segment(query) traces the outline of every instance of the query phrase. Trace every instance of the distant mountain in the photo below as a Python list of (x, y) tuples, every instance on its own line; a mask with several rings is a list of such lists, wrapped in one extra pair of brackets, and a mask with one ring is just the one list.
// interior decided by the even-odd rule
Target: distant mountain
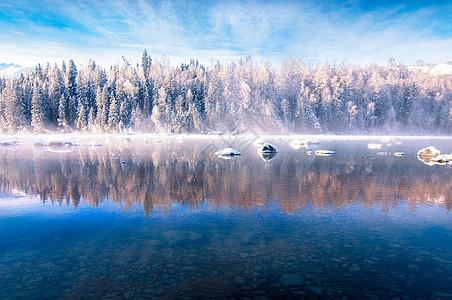
[(452, 74), (452, 62), (445, 62), (447, 63), (439, 64), (428, 64), (424, 63), (411, 66), (408, 67), (409, 70), (418, 70), (423, 71), (427, 73), (434, 74)]
[(33, 69), (34, 68), (26, 67), (22, 67), (22, 66), (11, 63), (0, 63), (0, 77), (13, 77), (20, 76), (20, 74), (32, 71)]

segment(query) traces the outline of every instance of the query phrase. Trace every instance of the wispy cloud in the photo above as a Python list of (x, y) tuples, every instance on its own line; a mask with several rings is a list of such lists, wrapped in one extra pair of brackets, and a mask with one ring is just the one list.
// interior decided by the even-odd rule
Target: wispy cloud
[(0, 34), (0, 56), (5, 60), (34, 65), (45, 60), (56, 61), (73, 58), (82, 63), (91, 58), (102, 64), (116, 63), (122, 55), (138, 61), (145, 47), (155, 58), (166, 53), (175, 64), (197, 57), (206, 64), (213, 60), (230, 61), (249, 55), (261, 60), (269, 60), (277, 65), (288, 56), (299, 57), (313, 63), (328, 61), (344, 61), (357, 64), (384, 63), (391, 57), (408, 65), (420, 58), (430, 62), (440, 62), (452, 60), (449, 50), (452, 46), (452, 26), (447, 17), (452, 14), (452, 7), (444, 5), (421, 7), (408, 2), (395, 5), (389, 2), (371, 6), (361, 1), (279, 1), (183, 1), (179, 0), (157, 1), (138, 0), (134, 1), (66, 0), (37, 2), (29, 0), (19, 0), (1, 5), (0, 24), (4, 29)]

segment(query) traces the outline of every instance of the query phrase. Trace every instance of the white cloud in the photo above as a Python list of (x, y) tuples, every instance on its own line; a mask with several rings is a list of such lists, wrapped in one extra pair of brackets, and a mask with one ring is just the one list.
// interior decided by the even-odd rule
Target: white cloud
[(312, 63), (330, 61), (366, 64), (373, 62), (384, 64), (391, 57), (410, 65), (420, 58), (428, 62), (438, 63), (451, 60), (449, 51), (452, 47), (452, 35), (439, 35), (434, 31), (442, 24), (436, 18), (443, 8), (423, 8), (413, 11), (400, 11), (400, 7), (384, 8), (364, 12), (352, 1), (346, 6), (332, 5), (328, 2), (321, 4), (313, 2), (270, 2), (248, 1), (234, 2), (226, 1), (210, 2), (206, 5), (200, 2), (176, 1), (111, 1), (87, 0), (75, 2), (60, 0), (56, 8), (45, 2), (45, 9), (57, 12), (59, 17), (67, 17), (68, 26), (62, 28), (45, 26), (41, 24), (31, 24), (32, 34), (15, 29), (22, 34), (13, 35), (14, 29), (0, 34), (1, 39), (9, 42), (0, 44), (0, 56), (13, 62), (31, 65), (47, 60), (51, 62), (72, 58), (83, 63), (91, 58), (100, 64), (107, 66), (120, 60), (122, 54), (132, 60), (138, 61), (144, 48), (155, 58), (167, 53), (172, 63), (177, 64), (196, 58), (207, 65), (211, 60), (230, 61), (250, 54), (255, 58), (279, 64), (283, 59), (292, 56), (299, 57)]

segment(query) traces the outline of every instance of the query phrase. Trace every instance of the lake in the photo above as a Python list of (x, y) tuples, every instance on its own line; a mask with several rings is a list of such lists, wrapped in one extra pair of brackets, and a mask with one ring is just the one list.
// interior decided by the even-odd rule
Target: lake
[[(333, 139), (323, 138), (318, 145), (292, 145), (290, 139), (268, 138), (280, 151), (273, 157), (261, 157), (257, 152), (256, 139), (239, 137), (192, 139), (174, 138), (170, 139), (110, 137), (94, 148), (87, 143), (77, 146), (56, 147), (21, 144), (0, 146), (0, 299), (373, 299), (452, 299), (452, 165), (428, 165), (418, 159), (415, 153), (422, 148), (432, 145), (446, 153), (452, 153), (452, 138), (441, 138)], [(229, 159), (218, 157), (213, 152), (232, 145), (242, 152), (241, 156)], [(335, 150), (332, 156), (316, 156), (315, 150)], [(367, 147), (369, 143), (382, 144), (372, 148)], [(404, 152), (400, 157), (393, 152)]]

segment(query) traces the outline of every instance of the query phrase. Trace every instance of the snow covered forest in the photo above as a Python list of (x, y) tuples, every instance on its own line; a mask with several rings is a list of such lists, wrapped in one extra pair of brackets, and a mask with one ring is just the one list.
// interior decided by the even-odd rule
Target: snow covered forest
[(390, 60), (387, 66), (370, 65), (362, 67), (344, 64), (334, 65), (325, 64), (314, 66), (293, 58), (286, 59), (280, 67), (272, 67), (269, 63), (257, 64), (249, 57), (236, 63), (216, 64), (206, 67), (193, 60), (186, 64), (172, 66), (166, 58), (154, 62), (145, 50), (140, 64), (133, 65), (123, 58), (123, 62), (105, 69), (91, 61), (84, 67), (77, 68), (72, 60), (59, 66), (37, 66), (33, 72), (14, 78), (0, 78), (0, 133), (42, 132), (120, 132), (124, 131), (166, 133), (237, 133), (256, 132), (260, 133), (353, 134), (452, 134), (452, 74), (433, 74), (419, 70), (411, 69)]

